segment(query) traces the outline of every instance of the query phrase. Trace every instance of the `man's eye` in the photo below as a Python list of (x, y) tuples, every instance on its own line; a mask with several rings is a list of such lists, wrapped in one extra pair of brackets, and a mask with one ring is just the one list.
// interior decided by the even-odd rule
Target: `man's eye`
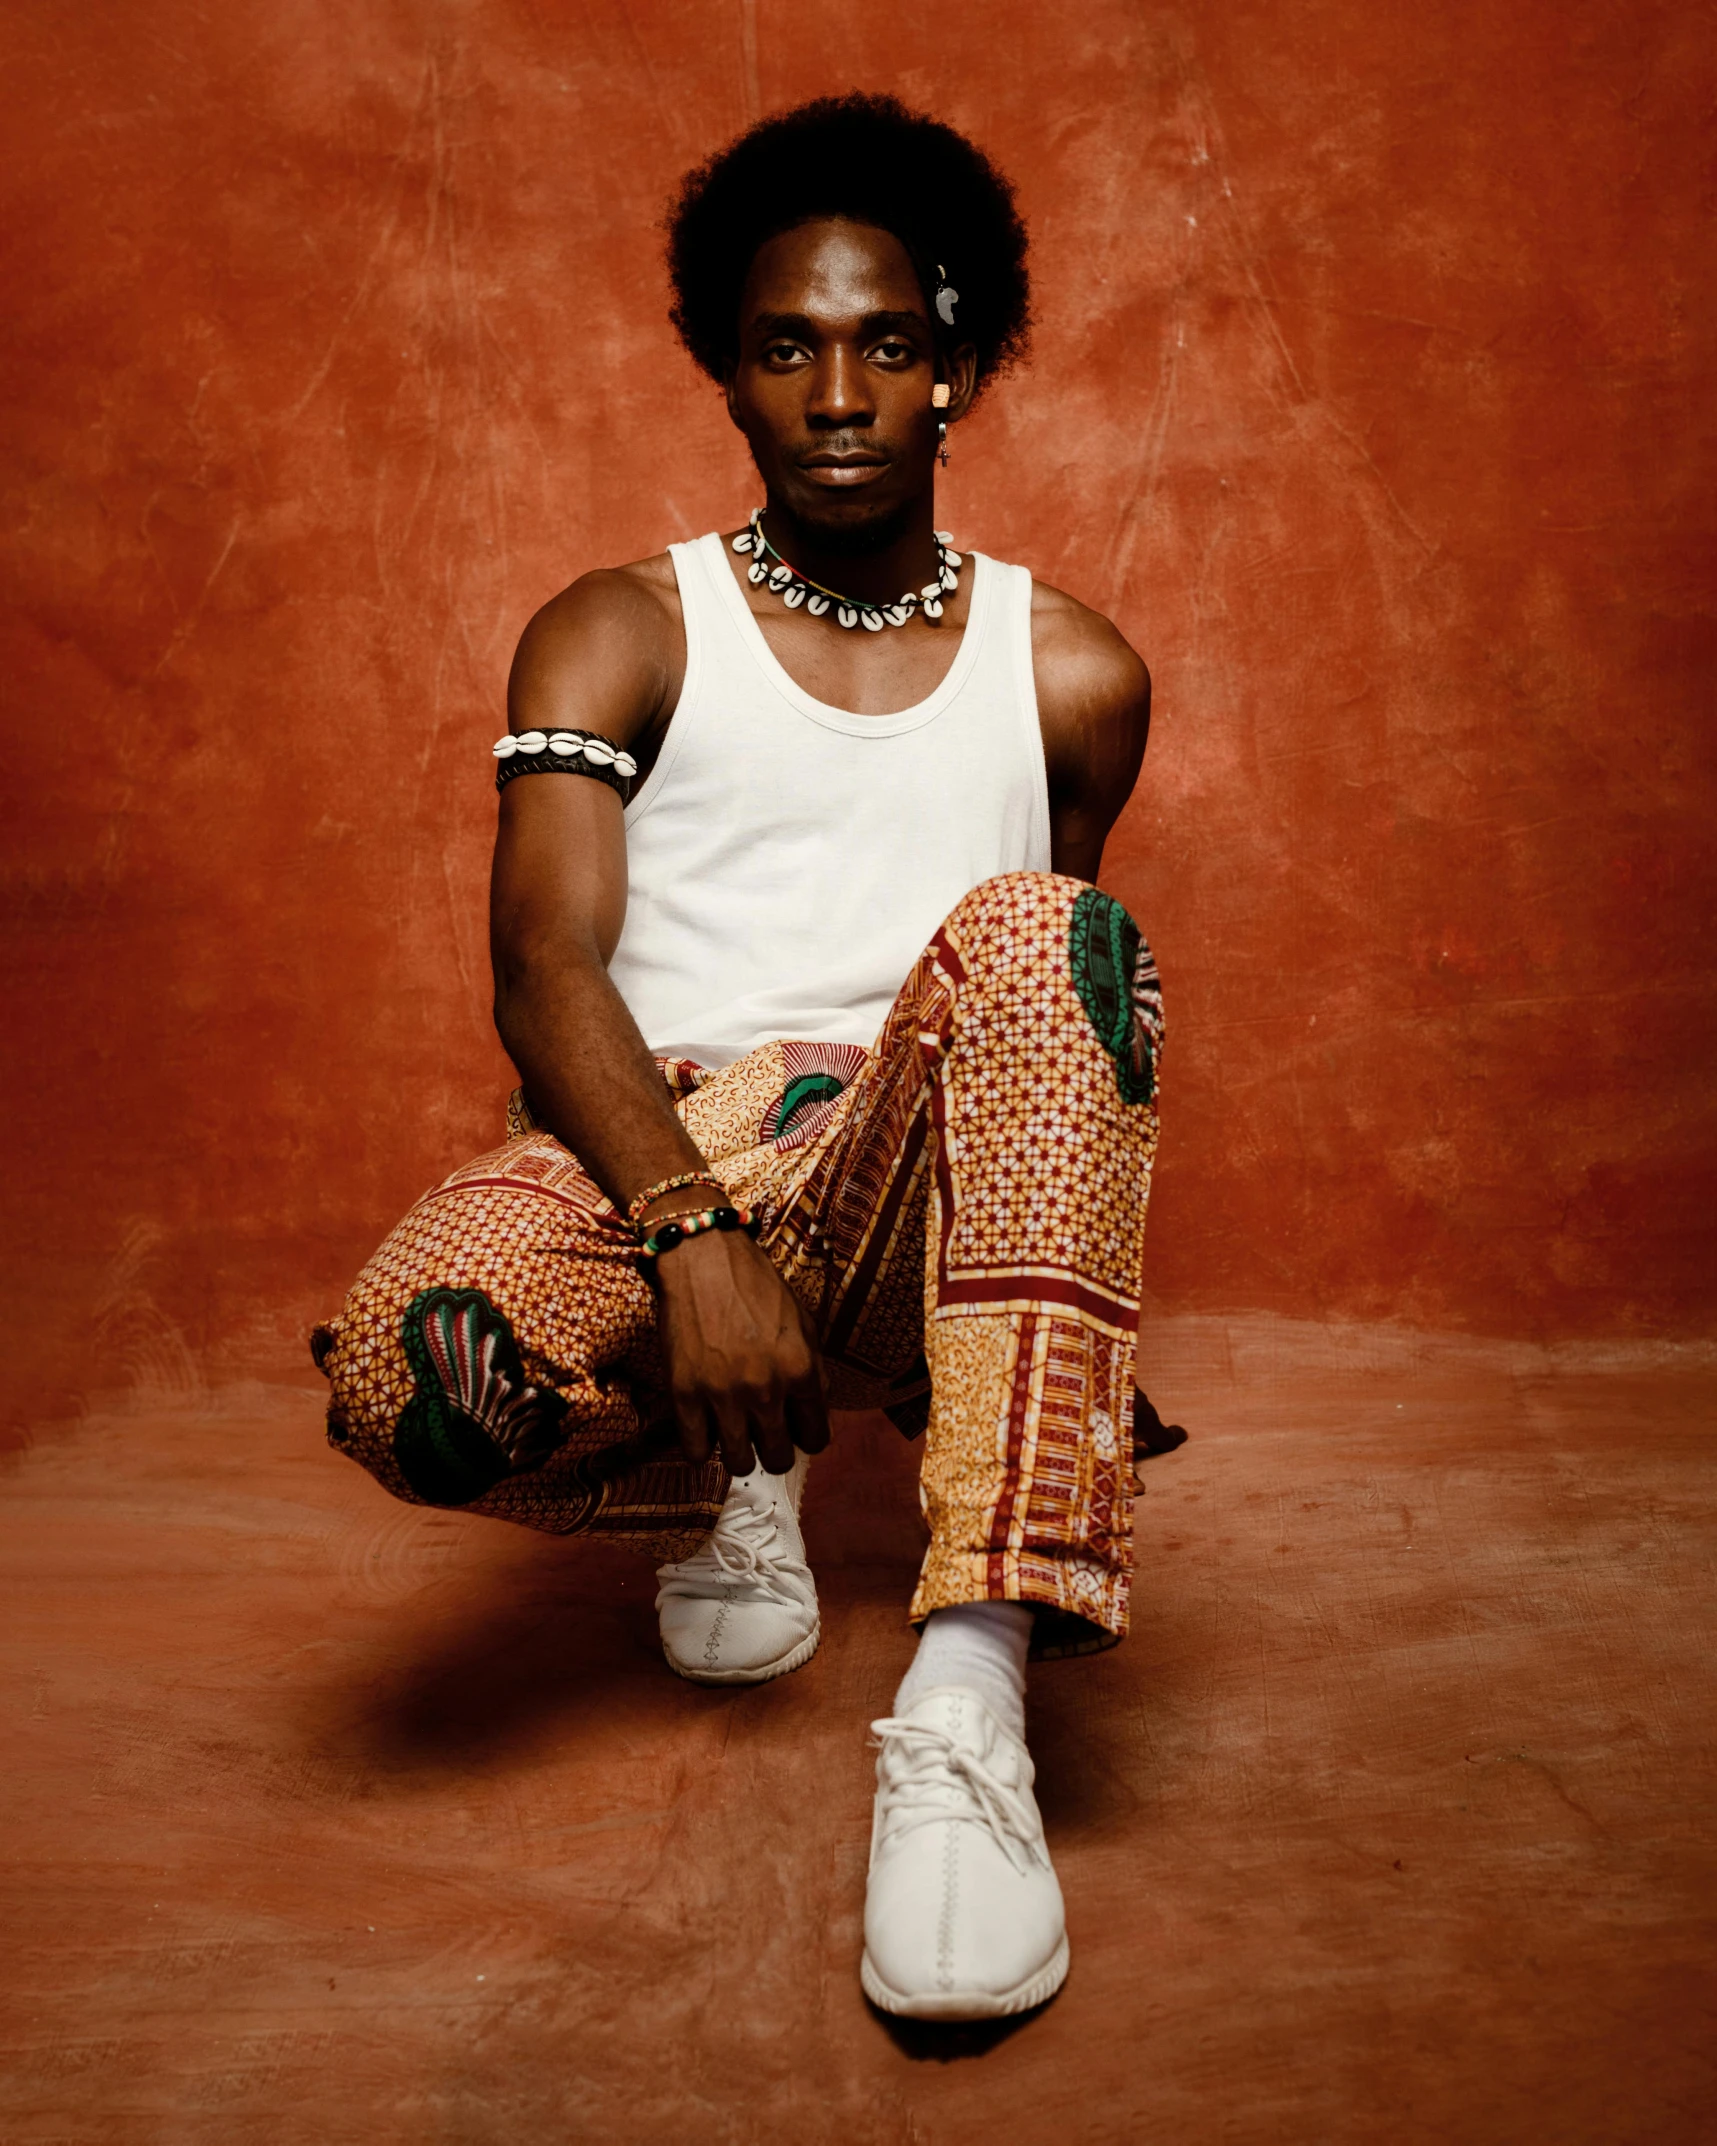
[(769, 345), (764, 352), (766, 361), (772, 363), (792, 363), (799, 355), (798, 346), (786, 342)]
[(876, 355), (886, 362), (898, 362), (912, 356), (908, 345), (898, 339), (891, 339), (877, 346)]

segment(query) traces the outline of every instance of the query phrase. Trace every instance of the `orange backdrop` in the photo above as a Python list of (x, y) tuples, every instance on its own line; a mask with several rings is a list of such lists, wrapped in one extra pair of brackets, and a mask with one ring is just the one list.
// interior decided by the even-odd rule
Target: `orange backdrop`
[(1038, 356), (955, 440), (946, 514), (956, 532), (1113, 612), (1157, 676), (1157, 734), (1104, 872), (1157, 943), (1170, 1000), (1167, 1131), (1146, 1281), (1156, 1302), (1562, 1336), (1701, 1328), (1714, 1296), (1711, 1088), (1711, 318), (1698, 242), (1712, 209), (1695, 155), (1713, 58), (1698, 11), (1647, 0), (1416, 4), (1377, 0), (925, 7), (894, 0), (282, 0), (212, 9), (192, 0), (25, 1), (7, 17), (8, 708), (9, 1363), (40, 1389), (279, 1366), (403, 1203), (496, 1130), (508, 1072), (488, 1025), (484, 908), (492, 740), (511, 646), (529, 611), (578, 572), (741, 517), (755, 490), (717, 400), (670, 337), (654, 223), (678, 173), (760, 112), (841, 86), (886, 87), (972, 131), (1016, 177), (1037, 245)]

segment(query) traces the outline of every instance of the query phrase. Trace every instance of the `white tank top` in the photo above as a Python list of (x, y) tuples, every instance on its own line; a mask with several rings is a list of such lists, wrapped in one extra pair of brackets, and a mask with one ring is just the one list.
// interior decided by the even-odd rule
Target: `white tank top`
[(820, 703), (797, 685), (772, 653), (728, 563), (721, 535), (671, 546), (687, 634), (685, 681), (657, 763), (625, 813), (629, 885), (627, 916), (609, 972), (653, 1052), (718, 1067), (770, 1039), (873, 1045), (892, 1001), (936, 927), (966, 892), (993, 874), (1051, 864), (1047, 782), (1032, 665), (1030, 573), (971, 553), (972, 595), (967, 627), (950, 671), (928, 699), (893, 715), (858, 715)]

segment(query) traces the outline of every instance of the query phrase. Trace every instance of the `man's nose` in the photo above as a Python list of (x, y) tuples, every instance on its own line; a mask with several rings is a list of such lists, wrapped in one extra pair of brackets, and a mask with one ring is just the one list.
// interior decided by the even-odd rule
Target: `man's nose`
[(806, 413), (809, 424), (818, 429), (838, 429), (868, 425), (875, 420), (874, 400), (870, 393), (867, 369), (857, 355), (838, 343), (826, 347), (819, 355), (811, 377)]

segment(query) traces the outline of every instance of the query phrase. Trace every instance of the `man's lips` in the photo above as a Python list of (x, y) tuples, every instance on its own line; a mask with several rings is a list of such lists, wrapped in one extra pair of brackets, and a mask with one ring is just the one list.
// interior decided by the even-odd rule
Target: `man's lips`
[(801, 460), (800, 467), (811, 480), (819, 485), (837, 487), (853, 486), (871, 481), (889, 466), (886, 458), (870, 454), (839, 455), (825, 452)]

